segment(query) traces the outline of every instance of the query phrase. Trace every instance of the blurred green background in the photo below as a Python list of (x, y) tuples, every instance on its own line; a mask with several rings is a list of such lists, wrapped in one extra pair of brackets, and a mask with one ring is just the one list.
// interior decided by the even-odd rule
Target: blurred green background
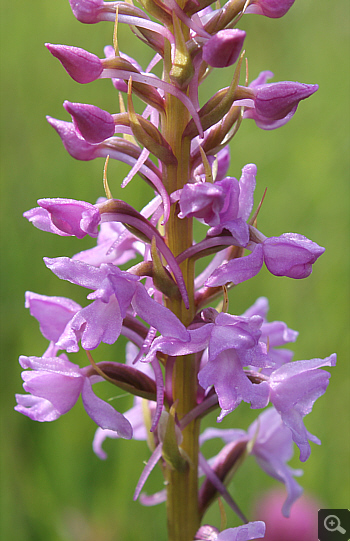
[[(75, 21), (67, 0), (24, 2), (2, 2), (1, 15), (1, 122), (2, 129), (1, 190), (1, 387), (1, 485), (1, 539), (21, 541), (150, 541), (166, 539), (164, 505), (148, 509), (132, 501), (133, 491), (149, 453), (144, 442), (107, 441), (108, 461), (101, 461), (93, 454), (91, 445), (95, 427), (79, 402), (71, 412), (51, 424), (36, 423), (13, 411), (15, 393), (22, 392), (18, 355), (42, 355), (47, 343), (41, 336), (36, 322), (23, 307), (24, 290), (50, 295), (64, 295), (84, 304), (87, 292), (56, 278), (43, 266), (42, 257), (68, 256), (93, 245), (93, 241), (57, 237), (35, 230), (21, 215), (41, 197), (68, 197), (94, 202), (102, 193), (103, 160), (76, 162), (65, 151), (55, 131), (46, 123), (45, 114), (69, 120), (61, 105), (64, 100), (92, 103), (112, 112), (118, 112), (117, 95), (108, 79), (83, 86), (74, 82), (44, 47), (45, 42), (76, 45), (103, 57), (103, 47), (112, 41), (113, 25), (106, 23), (88, 26)], [(267, 68), (275, 73), (274, 81), (289, 80), (319, 84), (319, 91), (310, 99), (301, 103), (292, 121), (278, 131), (266, 132), (258, 129), (253, 121), (245, 121), (233, 142), (230, 174), (239, 178), (242, 166), (253, 161), (258, 167), (256, 202), (267, 186), (267, 194), (259, 220), (259, 227), (268, 237), (290, 231), (304, 234), (327, 249), (309, 278), (301, 282), (272, 276), (266, 271), (230, 293), (230, 311), (240, 314), (262, 294), (270, 300), (270, 320), (280, 319), (301, 333), (294, 347), (296, 360), (327, 356), (337, 351), (339, 365), (333, 369), (329, 389), (305, 420), (308, 429), (322, 440), (321, 447), (314, 445), (301, 482), (307, 492), (318, 498), (325, 508), (349, 507), (349, 172), (349, 0), (298, 0), (285, 18), (274, 20), (252, 15), (243, 18), (239, 27), (247, 30), (246, 46), (250, 80)], [(230, 491), (249, 516), (251, 502), (264, 488), (278, 485), (259, 470), (251, 457), (239, 473)], [(151, 193), (137, 177), (123, 193), (119, 185), (128, 169), (116, 163), (109, 164), (108, 178), (114, 196), (124, 198), (140, 210)], [(120, 24), (119, 41), (121, 50), (137, 58), (145, 68), (152, 55)], [(256, 415), (245, 403), (221, 425), (246, 428)], [(228, 82), (233, 70), (229, 68), (209, 78), (202, 90), (203, 99)], [(99, 348), (94, 358), (123, 360), (125, 342), (109, 348)], [(161, 475), (156, 471), (145, 485), (148, 493), (161, 489)], [(219, 525), (217, 508), (210, 511), (205, 521)], [(83, 366), (87, 361), (81, 352), (70, 358)], [(120, 398), (117, 407), (128, 409), (131, 400)], [(228, 526), (239, 525), (232, 513), (228, 512)], [(299, 467), (297, 451), (291, 465)], [(106, 396), (113, 396), (114, 390), (106, 389)]]

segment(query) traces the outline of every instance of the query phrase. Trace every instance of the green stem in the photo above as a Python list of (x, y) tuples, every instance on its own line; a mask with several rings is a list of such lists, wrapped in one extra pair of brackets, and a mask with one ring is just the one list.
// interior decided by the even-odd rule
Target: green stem
[[(169, 466), (164, 468), (167, 486), (167, 507), (168, 541), (192, 541), (200, 523), (198, 504), (198, 455), (199, 421), (195, 420), (188, 425), (182, 432), (183, 440), (180, 447), (188, 458), (189, 462), (188, 468), (184, 472), (176, 471)], [(190, 118), (187, 110), (179, 100), (173, 96), (167, 94), (166, 110), (162, 130), (163, 135), (170, 145), (178, 161), (178, 166), (168, 166), (164, 171), (164, 183), (169, 193), (181, 188), (187, 183), (189, 177), (190, 149), (190, 141), (182, 138), (182, 133)], [(197, 380), (197, 373), (195, 359), (193, 355), (179, 357), (176, 359), (173, 376), (173, 398), (176, 403), (176, 410), (179, 420), (196, 406)], [(176, 205), (173, 204), (165, 232), (167, 243), (175, 256), (191, 246), (193, 241), (192, 226), (192, 219), (179, 220), (175, 212)], [(168, 299), (167, 306), (187, 327), (191, 322), (195, 314), (194, 301), (194, 264), (187, 260), (181, 264), (181, 268), (190, 299), (190, 309), (186, 309), (181, 299)], [(165, 62), (164, 79), (169, 81), (169, 73), (171, 66), (169, 50)]]

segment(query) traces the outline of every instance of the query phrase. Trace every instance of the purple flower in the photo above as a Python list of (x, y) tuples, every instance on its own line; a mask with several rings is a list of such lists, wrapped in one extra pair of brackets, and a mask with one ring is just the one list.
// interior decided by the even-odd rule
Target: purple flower
[(223, 471), (229, 469), (221, 462), (231, 458), (228, 451), (234, 445), (238, 445), (245, 442), (251, 442), (252, 446), (249, 454), (254, 455), (259, 466), (269, 475), (285, 485), (287, 492), (287, 497), (282, 505), (281, 501), (282, 512), (285, 516), (289, 516), (290, 510), (293, 504), (301, 495), (302, 489), (295, 480), (293, 476), (302, 476), (302, 470), (294, 470), (286, 464), (293, 457), (293, 442), (291, 432), (282, 421), (280, 416), (274, 408), (269, 408), (260, 414), (256, 421), (253, 422), (248, 429), (247, 433), (241, 430), (233, 429), (223, 429), (210, 428), (206, 429), (200, 437), (201, 444), (210, 439), (215, 438), (221, 438), (226, 444), (216, 457), (212, 458), (210, 462), (215, 472), (215, 468), (220, 469)]
[(62, 297), (47, 296), (41, 295), (27, 291), (25, 295), (25, 307), (30, 309), (30, 314), (38, 320), (40, 327), (40, 331), (45, 338), (52, 342), (56, 343), (64, 330), (67, 324), (77, 312), (81, 309), (80, 305), (70, 299)]
[(249, 86), (254, 92), (254, 98), (251, 100), (243, 100), (241, 105), (246, 105), (247, 108), (244, 113), (244, 118), (250, 118), (254, 119), (258, 127), (268, 130), (275, 129), (282, 126), (288, 122), (296, 112), (298, 105), (300, 101), (309, 97), (318, 90), (318, 85), (308, 84), (286, 81), (274, 83), (266, 83), (266, 80), (274, 76), (272, 72), (266, 71), (261, 73), (257, 79), (253, 81)]
[(302, 235), (291, 233), (287, 233), (277, 237), (271, 237), (261, 241), (261, 244), (252, 244), (253, 250), (251, 254), (242, 258), (233, 259), (221, 265), (210, 277), (205, 284), (212, 287), (231, 282), (238, 284), (256, 275), (260, 270), (264, 262), (271, 273), (277, 276), (286, 276), (291, 278), (300, 279), (308, 277), (312, 271), (312, 266), (325, 249)]
[(95, 106), (88, 104), (72, 103), (66, 100), (63, 105), (66, 110), (72, 117), (74, 126), (84, 139), (90, 143), (99, 143), (114, 135), (115, 131), (115, 126), (113, 118), (111, 114)]
[(128, 420), (111, 406), (99, 398), (93, 393), (91, 384), (102, 379), (101, 377), (88, 377), (85, 369), (68, 361), (67, 357), (63, 354), (58, 357), (29, 357), (21, 356), (19, 360), (22, 368), (32, 368), (32, 372), (22, 372), (24, 390), (30, 393), (29, 395), (16, 395), (17, 403), (15, 410), (34, 420), (42, 422), (55, 420), (62, 415), (68, 412), (75, 404), (81, 394), (85, 410), (92, 419), (102, 428), (109, 429), (117, 432), (120, 437), (130, 439), (132, 435), (132, 428)]
[(95, 55), (80, 48), (72, 46), (58, 45), (46, 43), (45, 45), (52, 55), (58, 59), (71, 77), (77, 82), (83, 84), (91, 82), (97, 79), (101, 74), (103, 70), (103, 66), (100, 59)]
[(78, 343), (81, 339), (82, 348), (90, 350), (95, 349), (101, 342), (112, 344), (116, 341), (121, 332), (122, 322), (131, 306), (139, 316), (165, 336), (172, 336), (184, 341), (188, 340), (188, 334), (184, 326), (171, 311), (151, 298), (137, 276), (125, 272), (110, 264), (102, 264), (99, 268), (87, 264), (83, 262), (63, 257), (54, 259), (44, 258), (45, 264), (60, 278), (95, 291), (87, 296), (94, 302), (78, 311), (69, 322), (57, 343), (58, 347), (69, 352), (76, 352), (79, 348)]
[(182, 190), (179, 203), (181, 211), (178, 216), (182, 219), (188, 217), (195, 217), (199, 220), (209, 224), (213, 222), (219, 223), (219, 214), (224, 205), (225, 199), (225, 191), (221, 186), (220, 182), (210, 183), (208, 182), (192, 184), (186, 184)]
[[(243, 370), (243, 366), (247, 366), (252, 362), (257, 365), (257, 357), (262, 359), (264, 353), (258, 345), (250, 351), (245, 352), (242, 348), (237, 350), (232, 348), (222, 352), (214, 359), (208, 362), (200, 371), (198, 375), (198, 379), (201, 386), (205, 389), (213, 385), (218, 398), (221, 411), (218, 421), (222, 420), (224, 416), (231, 412), (239, 405), (242, 400), (251, 404), (251, 408), (261, 408), (266, 406), (268, 402), (268, 388), (266, 382), (258, 384), (253, 384), (248, 378)], [(246, 359), (250, 355), (253, 359)]]
[(54, 198), (50, 199), (39, 199), (38, 203), (41, 207), (33, 208), (22, 215), (34, 224), (33, 225), (39, 229), (57, 234), (61, 236), (75, 236), (82, 239), (87, 233), (92, 237), (96, 237), (98, 233), (97, 227), (101, 220), (100, 214), (97, 208), (93, 205), (89, 203), (70, 199)]
[(264, 344), (259, 343), (260, 331), (262, 320), (259, 316), (247, 318), (222, 313), (218, 314), (214, 309), (208, 309), (203, 312), (209, 322), (193, 330), (189, 330), (190, 340), (185, 343), (177, 339), (160, 337), (155, 339), (145, 359), (146, 362), (152, 361), (156, 356), (157, 350), (172, 356), (185, 355), (202, 351), (208, 347), (208, 362), (199, 370), (198, 379), (204, 390), (214, 385), (222, 410), (219, 421), (227, 414), (235, 409), (242, 400), (249, 402), (254, 409), (266, 406), (268, 402), (268, 385), (266, 380), (259, 384), (253, 384), (248, 378), (243, 370), (244, 366), (264, 367), (271, 366)]
[(186, 184), (182, 190), (179, 203), (181, 211), (178, 218), (195, 217), (200, 220), (211, 226), (208, 235), (213, 236), (219, 235), (223, 229), (227, 229), (231, 234), (238, 245), (245, 246), (249, 243), (249, 229), (246, 222), (252, 210), (253, 204), (253, 196), (256, 183), (255, 179), (256, 173), (256, 166), (253, 164), (249, 164), (242, 169), (242, 173), (240, 181), (232, 177), (228, 177), (213, 183), (206, 183)]
[(310, 455), (311, 451), (309, 440), (320, 445), (320, 440), (308, 432), (303, 423), (303, 417), (312, 411), (313, 405), (317, 399), (325, 393), (329, 382), (330, 373), (319, 368), (322, 366), (336, 366), (336, 354), (332, 355), (324, 359), (317, 358), (309, 360), (292, 362), (284, 365), (271, 373), (269, 380), (270, 394), (270, 401), (279, 413), (285, 425), (291, 430), (293, 439), (300, 450), (300, 460), (303, 462), (307, 460)]
[(293, 4), (295, 0), (251, 0), (248, 7), (246, 8), (245, 13), (249, 13), (260, 14), (272, 18), (279, 18), (285, 15)]
[[(290, 362), (294, 354), (293, 351), (284, 348), (276, 349), (276, 346), (281, 346), (295, 341), (299, 333), (298, 332), (288, 328), (284, 322), (281, 321), (267, 322), (267, 313), (269, 309), (268, 299), (264, 297), (260, 297), (249, 309), (244, 312), (243, 316), (250, 317), (254, 315), (258, 315), (264, 319), (264, 321), (261, 327), (261, 336), (259, 341), (268, 344), (268, 356), (275, 364), (275, 369), (285, 363)], [(263, 374), (270, 374), (273, 369), (269, 368), (266, 368), (261, 370)]]
[(213, 67), (227, 67), (235, 63), (240, 54), (246, 34), (244, 31), (237, 29), (224, 29), (216, 33), (207, 41), (203, 47), (203, 60)]
[(305, 278), (311, 274), (312, 270), (312, 264), (324, 253), (325, 248), (321, 247), (304, 236), (299, 234), (287, 233), (277, 237), (270, 237), (265, 240), (263, 244), (264, 257), (264, 261), (269, 271), (276, 276), (286, 276), (297, 279)]
[(254, 443), (251, 453), (254, 455), (259, 465), (267, 474), (281, 482), (285, 485), (287, 492), (287, 498), (284, 502), (282, 508), (282, 514), (288, 518), (293, 503), (299, 498), (303, 491), (294, 478), (302, 475), (302, 470), (294, 470), (286, 464), (293, 457), (293, 444), (292, 435), (289, 429), (283, 422), (280, 416), (274, 408), (269, 408), (259, 415), (258, 419), (248, 428), (248, 434)]

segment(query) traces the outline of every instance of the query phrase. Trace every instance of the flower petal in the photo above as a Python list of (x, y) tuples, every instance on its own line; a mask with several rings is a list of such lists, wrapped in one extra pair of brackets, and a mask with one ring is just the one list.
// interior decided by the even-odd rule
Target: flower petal
[(93, 392), (89, 378), (84, 378), (84, 383), (82, 391), (82, 398), (85, 410), (99, 427), (116, 431), (120, 437), (127, 439), (132, 439), (132, 427), (129, 421), (120, 413), (115, 410), (112, 406), (96, 396)]

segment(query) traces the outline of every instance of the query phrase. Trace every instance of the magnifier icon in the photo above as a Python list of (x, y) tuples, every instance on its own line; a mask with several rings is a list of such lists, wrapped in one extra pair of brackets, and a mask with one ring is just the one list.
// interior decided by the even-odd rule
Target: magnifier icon
[(333, 532), (337, 531), (341, 533), (341, 534), (345, 534), (346, 530), (340, 526), (340, 519), (335, 515), (328, 515), (324, 520), (324, 526), (328, 531)]

